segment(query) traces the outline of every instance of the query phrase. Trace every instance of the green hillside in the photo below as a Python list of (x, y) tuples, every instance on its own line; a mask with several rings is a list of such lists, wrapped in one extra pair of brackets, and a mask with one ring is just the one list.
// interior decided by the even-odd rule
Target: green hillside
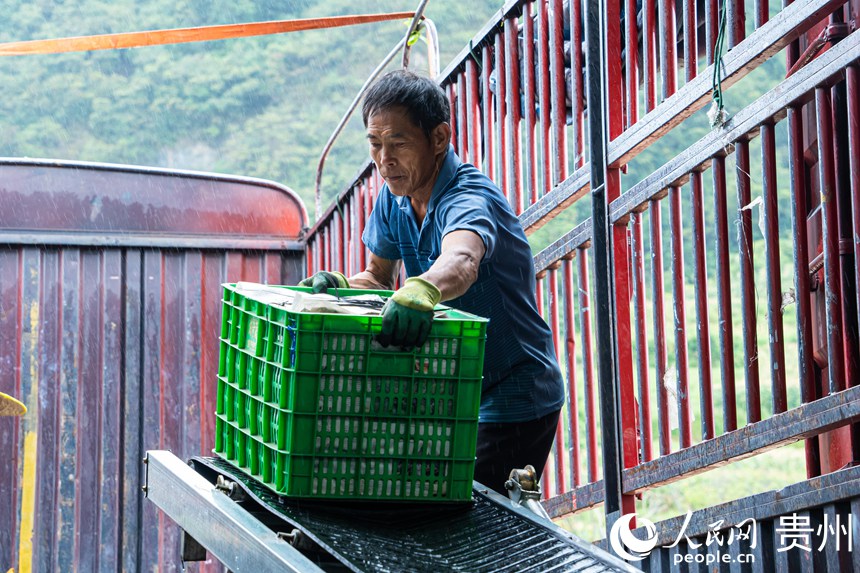
[[(0, 156), (24, 156), (135, 164), (239, 174), (275, 180), (296, 189), (312, 210), (313, 184), (320, 151), (365, 79), (406, 31), (407, 21), (399, 20), (361, 26), (214, 42), (85, 53), (0, 58), (0, 81), (6, 94), (0, 101)], [(284, 2), (169, 0), (88, 0), (73, 3), (0, 1), (4, 24), (0, 29), (0, 42), (270, 20), (415, 10), (413, 0), (388, 1), (307, 0)], [(426, 14), (439, 29), (442, 67), (450, 61), (501, 5), (500, 0), (479, 0), (467, 3), (450, 0), (436, 0), (428, 5)], [(327, 161), (323, 184), (327, 203), (368, 159), (360, 119), (353, 120)], [(416, 44), (413, 68), (426, 70), (424, 42)]]

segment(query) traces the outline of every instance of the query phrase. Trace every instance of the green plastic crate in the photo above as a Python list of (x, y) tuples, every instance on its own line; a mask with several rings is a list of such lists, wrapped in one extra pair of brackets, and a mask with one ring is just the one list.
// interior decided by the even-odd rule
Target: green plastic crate
[[(224, 292), (217, 395), (215, 452), (280, 495), (307, 498), (425, 501), (466, 501), (471, 499), (487, 319), (448, 308), (446, 318), (436, 318), (425, 346), (406, 353), (382, 348), (372, 339), (381, 329), (381, 317), (295, 312), (258, 300), (252, 293), (238, 292), (234, 284), (224, 284)], [(374, 293), (389, 297), (391, 292), (341, 289), (340, 296)], [(276, 287), (304, 292), (311, 290), (299, 287)]]

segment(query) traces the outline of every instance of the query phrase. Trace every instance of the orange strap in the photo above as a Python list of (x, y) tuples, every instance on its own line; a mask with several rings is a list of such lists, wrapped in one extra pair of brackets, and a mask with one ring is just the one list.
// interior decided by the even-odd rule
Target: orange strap
[(0, 56), (43, 54), (130, 48), (147, 46), (184, 43), (266, 35), (298, 31), (339, 27), (398, 19), (412, 18), (415, 14), (411, 12), (344, 16), (237, 24), (100, 35), (4, 43), (0, 44)]

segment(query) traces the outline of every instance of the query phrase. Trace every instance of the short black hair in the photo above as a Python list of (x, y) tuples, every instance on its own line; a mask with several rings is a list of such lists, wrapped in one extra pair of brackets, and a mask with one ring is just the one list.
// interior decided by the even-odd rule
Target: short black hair
[(433, 129), (440, 124), (450, 122), (450, 103), (442, 88), (434, 81), (428, 77), (419, 75), (403, 68), (387, 73), (374, 83), (365, 95), (362, 108), (364, 126), (367, 127), (369, 116), (378, 111), (398, 107), (404, 108), (413, 123), (421, 129), (429, 139)]

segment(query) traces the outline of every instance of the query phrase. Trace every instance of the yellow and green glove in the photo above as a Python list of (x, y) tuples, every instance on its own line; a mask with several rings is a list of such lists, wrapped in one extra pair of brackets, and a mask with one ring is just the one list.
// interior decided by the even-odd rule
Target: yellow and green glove
[(433, 322), (433, 308), (441, 301), (441, 292), (435, 285), (423, 279), (416, 277), (406, 279), (404, 286), (397, 290), (386, 303), (382, 310), (382, 330), (377, 339), (382, 346), (396, 345), (408, 349), (422, 346), (428, 337)]
[(349, 288), (349, 284), (345, 276), (339, 272), (335, 271), (318, 271), (313, 275), (302, 280), (298, 286), (307, 287), (312, 287), (314, 293), (325, 293), (330, 288)]

